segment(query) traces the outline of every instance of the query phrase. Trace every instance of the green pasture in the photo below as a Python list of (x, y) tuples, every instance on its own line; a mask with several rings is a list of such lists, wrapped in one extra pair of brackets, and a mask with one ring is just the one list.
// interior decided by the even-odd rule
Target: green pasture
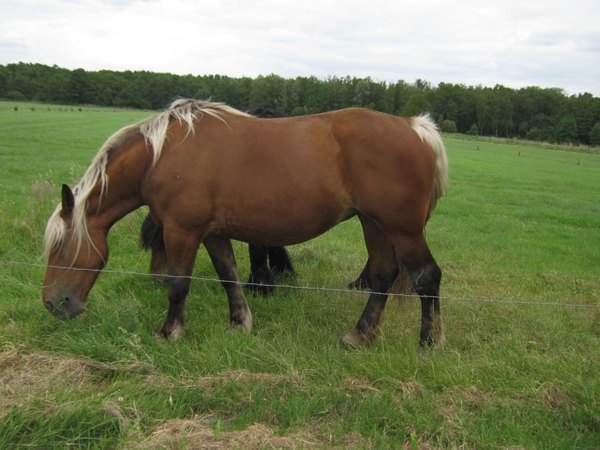
[[(269, 298), (247, 296), (255, 322), (251, 336), (228, 332), (227, 299), (204, 250), (200, 249), (188, 302), (186, 336), (176, 344), (157, 337), (167, 314), (166, 288), (148, 276), (149, 255), (139, 251), (138, 232), (146, 210), (136, 211), (115, 225), (109, 236), (110, 262), (90, 294), (86, 314), (62, 323), (47, 313), (40, 300), (45, 261), (41, 258), (44, 227), (59, 198), (61, 183), (75, 184), (103, 142), (119, 128), (147, 117), (153, 112), (0, 102), (0, 420), (0, 448), (141, 448), (226, 448), (587, 449), (600, 448), (600, 153), (511, 142), (444, 137), (451, 168), (449, 194), (441, 200), (426, 229), (430, 249), (444, 272), (441, 289), (447, 344), (440, 350), (417, 353), (421, 303), (414, 297), (389, 299), (381, 338), (369, 348), (346, 352), (338, 342), (355, 324), (367, 300), (367, 293), (342, 291), (361, 271), (367, 256), (357, 219), (349, 220), (316, 240), (289, 248), (298, 276), (277, 281), (286, 285)], [(249, 269), (246, 245), (236, 242), (237, 261), (244, 281)]]

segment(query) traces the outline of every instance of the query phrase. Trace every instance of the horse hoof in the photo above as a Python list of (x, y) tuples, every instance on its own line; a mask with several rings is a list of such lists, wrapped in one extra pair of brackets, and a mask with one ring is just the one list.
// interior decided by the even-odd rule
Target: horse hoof
[(177, 326), (176, 326), (171, 330), (167, 329), (166, 324), (161, 330), (160, 335), (167, 340), (173, 342), (179, 341), (183, 336), (183, 327)]
[(365, 346), (365, 342), (358, 337), (352, 333), (348, 333), (342, 340), (340, 343), (341, 347), (347, 350), (356, 350), (361, 348)]
[(244, 334), (250, 335), (252, 330), (252, 317), (249, 313), (241, 322), (231, 321), (229, 329), (229, 332), (238, 331)]
[(417, 355), (420, 359), (424, 361), (428, 361), (431, 354), (436, 351), (443, 349), (445, 342), (445, 338), (443, 335), (436, 341), (420, 341), (417, 350)]
[(234, 333), (238, 332), (243, 334), (250, 335), (251, 333), (251, 329), (245, 328), (243, 325), (235, 323), (231, 323), (231, 324), (228, 330), (228, 333)]

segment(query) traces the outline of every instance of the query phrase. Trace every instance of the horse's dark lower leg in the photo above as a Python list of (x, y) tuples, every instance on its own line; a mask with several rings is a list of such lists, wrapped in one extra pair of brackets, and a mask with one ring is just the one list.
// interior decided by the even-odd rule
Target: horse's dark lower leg
[(238, 272), (232, 245), (229, 239), (211, 237), (204, 240), (204, 244), (207, 250), (228, 297), (230, 309), (230, 318), (231, 326), (249, 334), (252, 328), (252, 316), (249, 309), (239, 281)]
[(435, 261), (430, 252), (423, 262), (422, 266), (411, 272), (411, 280), (421, 300), (422, 312), (422, 319), (419, 344), (421, 347), (432, 346), (444, 346), (445, 340), (444, 329), (440, 309), (439, 288), (442, 275), (442, 271)]
[(419, 347), (443, 346), (445, 342), (444, 329), (440, 309), (439, 289), (442, 276), (442, 271), (435, 261), (428, 247), (423, 233), (409, 235), (401, 235), (396, 238), (392, 239), (401, 261), (406, 267), (413, 286), (421, 301), (422, 311), (421, 328), (419, 342)]
[[(169, 305), (166, 322), (161, 331), (162, 337), (169, 338), (176, 340), (182, 337), (185, 325), (185, 313), (186, 299), (189, 292), (191, 281), (190, 277), (174, 276), (167, 279), (168, 287), (168, 293)], [(170, 268), (169, 272), (173, 271)]]
[(249, 245), (249, 251), (251, 267), (248, 281), (245, 286), (246, 289), (256, 294), (259, 294), (265, 296), (272, 294), (275, 288), (273, 275), (267, 264), (269, 250), (268, 246)]
[(370, 271), (370, 261), (367, 259), (365, 266), (358, 278), (353, 282), (348, 285), (348, 289), (355, 289), (359, 290), (366, 289), (372, 289), (372, 281)]
[(343, 344), (356, 348), (369, 344), (377, 337), (380, 325), (383, 319), (383, 314), (388, 296), (387, 292), (392, 285), (399, 272), (399, 268), (394, 248), (391, 242), (373, 221), (363, 216), (359, 216), (362, 224), (369, 256), (370, 276), (372, 283), (372, 291), (363, 312), (354, 329), (344, 337)]
[(277, 275), (282, 274), (288, 274), (292, 275), (295, 274), (295, 270), (288, 252), (284, 247), (268, 247), (269, 261), (272, 272)]
[(169, 256), (168, 265), (168, 291), (169, 307), (165, 324), (160, 332), (165, 338), (178, 339), (183, 335), (185, 323), (185, 313), (186, 299), (189, 292), (194, 264), (200, 242), (192, 236), (187, 235), (183, 232), (175, 232), (165, 236), (166, 251)]
[(166, 275), (168, 271), (167, 262), (167, 257), (162, 228), (155, 224), (150, 214), (148, 214), (143, 222), (140, 233), (140, 239), (142, 250), (151, 250), (151, 254), (150, 273), (154, 275), (157, 280), (166, 281)]

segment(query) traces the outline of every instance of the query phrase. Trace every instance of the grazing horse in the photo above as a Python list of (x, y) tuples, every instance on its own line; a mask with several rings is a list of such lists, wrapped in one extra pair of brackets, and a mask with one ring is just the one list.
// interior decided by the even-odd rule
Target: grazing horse
[(154, 118), (121, 129), (106, 141), (75, 188), (62, 187), (62, 200), (47, 223), (44, 248), (49, 260), (42, 291), (43, 305), (61, 320), (83, 313), (88, 294), (108, 259), (107, 235), (113, 224), (135, 209), (148, 204), (153, 221), (163, 229), (167, 256), (169, 309), (161, 334), (174, 340), (184, 333), (186, 301), (199, 245), (204, 244), (228, 296), (231, 325), (249, 334), (253, 321), (240, 282), (230, 239), (268, 246), (285, 246), (307, 241), (355, 215), (360, 220), (369, 257), (372, 291), (356, 326), (342, 339), (349, 348), (371, 343), (377, 336), (389, 290), (399, 272), (399, 262), (406, 266), (422, 307), (420, 346), (444, 343), (444, 333), (440, 310), (439, 287), (442, 274), (425, 241), (424, 230), (428, 217), (446, 188), (448, 168), (444, 145), (434, 123), (427, 115), (406, 119), (369, 110), (355, 108), (314, 115), (274, 120), (256, 118), (222, 104), (180, 98)]
[[(255, 245), (249, 244), (250, 274), (245, 288), (253, 293), (265, 296), (271, 295), (275, 289), (274, 274), (296, 274), (288, 252), (284, 247)], [(151, 251), (150, 272), (160, 279), (166, 279), (167, 269), (167, 257), (162, 228), (155, 224), (150, 213), (143, 222), (140, 233), (140, 238), (142, 249)], [(260, 118), (279, 118), (288, 117), (285, 113), (274, 108), (255, 107), (245, 111), (250, 115)], [(349, 288), (370, 288), (371, 284), (368, 260), (366, 265), (357, 280), (349, 284)]]

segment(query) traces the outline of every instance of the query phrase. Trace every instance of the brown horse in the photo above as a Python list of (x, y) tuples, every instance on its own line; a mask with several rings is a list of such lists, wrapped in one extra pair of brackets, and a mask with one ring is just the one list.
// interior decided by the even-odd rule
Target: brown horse
[(230, 239), (270, 246), (284, 246), (310, 240), (350, 217), (359, 216), (369, 256), (373, 290), (355, 328), (345, 336), (344, 343), (355, 348), (371, 342), (377, 335), (389, 288), (399, 272), (398, 258), (406, 267), (422, 305), (420, 345), (444, 344), (439, 295), (441, 271), (431, 254), (424, 237), (424, 226), (439, 197), (444, 193), (447, 181), (447, 160), (444, 146), (433, 122), (425, 116), (407, 119), (363, 109), (349, 109), (315, 115), (274, 120), (256, 118), (222, 104), (182, 99), (154, 118), (122, 129), (107, 140), (74, 190), (63, 184), (62, 201), (47, 223), (45, 241), (48, 264), (42, 294), (44, 306), (59, 319), (70, 318), (82, 313), (89, 292), (108, 257), (107, 235), (112, 225), (131, 211), (148, 204), (154, 222), (163, 228), (168, 261), (168, 314), (161, 332), (165, 337), (178, 338), (184, 331), (185, 307), (198, 246), (204, 243), (229, 299), (231, 325), (249, 333), (253, 322), (240, 282)]

